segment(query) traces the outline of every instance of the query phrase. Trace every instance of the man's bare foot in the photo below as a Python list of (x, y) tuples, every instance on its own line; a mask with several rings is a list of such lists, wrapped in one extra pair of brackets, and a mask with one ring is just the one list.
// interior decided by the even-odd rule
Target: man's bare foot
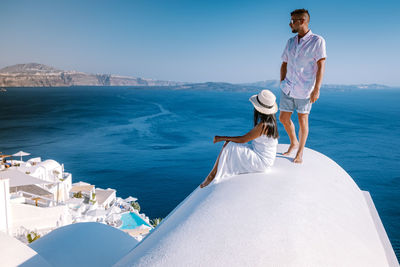
[(215, 173), (213, 176), (213, 174), (209, 174), (203, 182), (203, 183), (200, 184), (200, 188), (204, 188), (206, 186), (210, 184), (215, 177)]
[(303, 162), (302, 155), (303, 153), (298, 151), (297, 155), (296, 156), (293, 161), (295, 163), (301, 163)]
[(284, 156), (289, 155), (290, 155), (292, 151), (296, 149), (298, 147), (299, 143), (295, 143), (293, 144), (291, 143), (287, 151), (288, 152), (283, 153)]

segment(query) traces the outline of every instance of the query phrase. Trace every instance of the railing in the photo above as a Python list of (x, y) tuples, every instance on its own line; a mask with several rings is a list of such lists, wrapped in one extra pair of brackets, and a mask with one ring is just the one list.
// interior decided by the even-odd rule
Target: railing
[[(48, 198), (38, 195), (23, 191), (18, 191), (21, 192), (23, 197), (25, 197), (26, 202), (27, 204), (31, 204), (36, 206), (45, 207), (53, 206), (57, 205), (57, 202), (52, 199)], [(30, 198), (39, 198), (36, 200), (34, 200)]]

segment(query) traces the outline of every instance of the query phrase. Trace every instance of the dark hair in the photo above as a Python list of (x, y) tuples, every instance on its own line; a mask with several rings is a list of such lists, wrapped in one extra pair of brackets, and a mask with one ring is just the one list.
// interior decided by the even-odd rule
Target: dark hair
[(309, 10), (303, 9), (297, 9), (291, 12), (291, 16), (296, 15), (300, 15), (307, 14), (309, 21), (310, 19), (310, 15), (308, 11)]
[(278, 138), (279, 136), (278, 130), (276, 117), (275, 114), (265, 114), (261, 113), (255, 109), (254, 110), (254, 126), (259, 125), (257, 124), (262, 123), (263, 128), (262, 130), (262, 134), (268, 136), (266, 137)]

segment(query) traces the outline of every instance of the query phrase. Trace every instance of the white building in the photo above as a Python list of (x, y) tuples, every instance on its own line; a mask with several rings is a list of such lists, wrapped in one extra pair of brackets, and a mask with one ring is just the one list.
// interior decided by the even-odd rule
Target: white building
[(47, 190), (52, 193), (53, 200), (60, 202), (64, 202), (69, 199), (69, 191), (71, 190), (72, 182), (72, 176), (70, 173), (64, 172), (64, 166), (53, 160), (48, 160), (41, 162), (39, 158), (34, 158), (25, 163), (26, 162), (21, 162), (19, 167), (15, 169), (45, 181), (49, 182), (45, 188), (43, 188)]
[(72, 183), (72, 175), (63, 171), (63, 166), (52, 160), (41, 162), (39, 158), (25, 162), (12, 160), (13, 166), (0, 171), (0, 230), (14, 236), (25, 235), (27, 231), (33, 230), (46, 232), (63, 225), (71, 223), (71, 219), (69, 215), (67, 206), (63, 205), (69, 198), (69, 193)]
[(96, 200), (100, 208), (107, 209), (116, 201), (116, 190), (108, 188), (109, 189), (106, 189), (96, 188), (95, 191)]
[(11, 223), (11, 208), (10, 204), (9, 183), (9, 179), (0, 178), (0, 232), (3, 232), (7, 234), (10, 234)]
[(95, 186), (88, 183), (86, 183), (81, 181), (73, 184), (69, 192), (70, 197), (74, 197), (83, 198), (85, 199), (85, 202), (89, 203), (89, 201), (90, 201), (94, 202), (96, 197), (95, 194)]

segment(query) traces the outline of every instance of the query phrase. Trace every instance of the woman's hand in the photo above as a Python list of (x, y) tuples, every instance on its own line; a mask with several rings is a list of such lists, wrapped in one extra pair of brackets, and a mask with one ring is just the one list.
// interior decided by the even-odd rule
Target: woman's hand
[(221, 136), (215, 136), (213, 142), (214, 143), (220, 142), (223, 141), (227, 141), (225, 137)]
[(218, 142), (222, 141), (220, 136), (215, 136), (213, 140), (213, 142), (214, 144)]
[(221, 141), (225, 141), (224, 145), (223, 146), (224, 149), (226, 146), (230, 141), (227, 140), (227, 137), (217, 136), (215, 136), (213, 142), (216, 143)]

